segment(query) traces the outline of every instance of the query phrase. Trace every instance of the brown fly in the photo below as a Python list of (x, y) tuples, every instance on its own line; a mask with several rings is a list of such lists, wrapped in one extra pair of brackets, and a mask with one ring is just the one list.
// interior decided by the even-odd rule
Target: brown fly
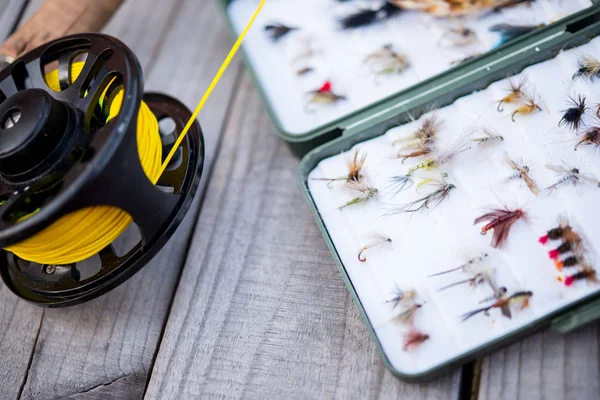
[(600, 145), (600, 127), (595, 126), (587, 129), (579, 141), (574, 147), (575, 151), (581, 145), (590, 145), (597, 149)]
[(477, 35), (475, 31), (467, 27), (463, 26), (454, 27), (447, 29), (442, 37), (438, 42), (438, 46), (446, 48), (451, 47), (462, 47), (469, 46), (475, 44), (478, 40)]
[(505, 161), (515, 172), (505, 180), (508, 182), (517, 179), (523, 180), (531, 192), (535, 195), (539, 195), (539, 189), (537, 185), (534, 181), (529, 174), (530, 170), (528, 166), (524, 163), (522, 159), (514, 160), (505, 152), (504, 157)]
[(385, 74), (394, 74), (401, 73), (409, 67), (410, 65), (408, 58), (404, 55), (397, 52), (394, 48), (392, 44), (386, 44), (380, 49), (370, 54), (365, 58), (364, 63), (370, 64), (373, 69), (373, 72), (378, 75)]
[(584, 265), (581, 270), (574, 274), (568, 276), (564, 278), (564, 283), (567, 287), (571, 286), (576, 282), (581, 280), (585, 280), (589, 283), (598, 283), (597, 275), (595, 269), (588, 265)]
[[(429, 154), (434, 150), (436, 138), (440, 130), (441, 124), (435, 115), (429, 115), (423, 119), (420, 127), (412, 134), (394, 141), (394, 144), (401, 143), (402, 145), (397, 157), (402, 159), (403, 163), (407, 159), (423, 156)], [(409, 151), (408, 153), (402, 151)]]
[(370, 234), (370, 241), (367, 245), (363, 246), (361, 250), (358, 255), (358, 260), (361, 262), (366, 262), (366, 258), (364, 254), (367, 250), (380, 246), (392, 243), (392, 239), (378, 233)]
[(486, 235), (490, 230), (494, 230), (491, 244), (493, 248), (502, 248), (505, 244), (511, 229), (515, 222), (526, 217), (526, 212), (520, 209), (511, 210), (507, 208), (502, 209), (494, 209), (487, 213), (475, 219), (474, 224), (478, 224), (485, 221), (489, 222), (481, 228), (481, 235)]
[(503, 316), (510, 319), (512, 319), (511, 306), (516, 306), (521, 310), (525, 308), (529, 305), (529, 301), (533, 295), (533, 292), (529, 291), (519, 291), (510, 296), (505, 295), (496, 300), (493, 304), (464, 314), (462, 316), (462, 322), (480, 313), (484, 313), (487, 317), (492, 309), (497, 308), (501, 310)]
[(366, 153), (361, 153), (357, 147), (354, 152), (353, 156), (347, 163), (348, 172), (346, 175), (335, 178), (312, 178), (312, 180), (318, 180), (327, 181), (329, 186), (332, 182), (340, 181), (345, 181), (346, 183), (355, 182), (360, 182), (364, 176), (363, 171), (367, 155)]
[(300, 76), (304, 76), (310, 73), (314, 72), (314, 68), (309, 66), (308, 66), (300, 68), (296, 71), (296, 75)]
[(572, 78), (575, 79), (582, 77), (592, 82), (600, 78), (600, 61), (592, 56), (586, 55), (579, 58), (578, 63), (578, 68)]

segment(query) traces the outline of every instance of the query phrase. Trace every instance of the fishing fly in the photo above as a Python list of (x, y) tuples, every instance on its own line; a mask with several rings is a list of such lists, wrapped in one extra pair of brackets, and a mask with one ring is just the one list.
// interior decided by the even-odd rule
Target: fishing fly
[(449, 195), (451, 191), (457, 187), (452, 184), (448, 184), (444, 179), (436, 179), (427, 184), (435, 189), (425, 196), (420, 198), (419, 199), (404, 205), (396, 207), (392, 207), (385, 216), (395, 215), (401, 213), (413, 213), (426, 210), (430, 210), (441, 204)]
[(438, 293), (454, 287), (466, 284), (474, 288), (475, 287), (483, 285), (487, 285), (491, 287), (495, 291), (496, 286), (493, 281), (495, 269), (486, 265), (480, 265), (471, 269), (473, 270), (467, 275), (470, 275), (469, 278), (455, 282), (442, 287), (438, 289)]
[(589, 283), (598, 283), (598, 281), (595, 269), (588, 265), (584, 265), (581, 270), (576, 273), (572, 275), (565, 277), (564, 282), (566, 287), (572, 286), (575, 282), (583, 280)]
[(569, 97), (569, 105), (570, 107), (563, 111), (563, 116), (559, 122), (558, 126), (566, 125), (573, 130), (577, 131), (582, 123), (582, 118), (588, 108), (586, 104), (586, 97), (580, 94), (576, 97)]
[(347, 183), (356, 182), (360, 182), (364, 176), (363, 173), (364, 165), (366, 161), (367, 153), (361, 153), (359, 148), (355, 149), (352, 157), (347, 163), (347, 168), (348, 172), (346, 175), (335, 178), (310, 178), (313, 180), (327, 181), (329, 187), (333, 182), (340, 181), (344, 181)]
[(525, 94), (523, 98), (524, 103), (515, 110), (512, 114), (511, 118), (513, 122), (516, 122), (514, 118), (518, 115), (529, 115), (537, 111), (542, 111), (541, 106), (537, 103), (535, 99), (535, 95)]
[[(412, 134), (394, 141), (393, 144), (402, 144), (401, 148), (397, 155), (397, 158), (402, 158), (402, 162), (408, 160), (406, 159), (420, 157), (429, 154), (433, 151), (436, 139), (441, 127), (441, 123), (433, 113), (424, 118), (419, 128)], [(403, 153), (403, 151), (411, 151), (408, 153)]]
[(267, 34), (270, 39), (274, 42), (278, 41), (289, 34), (289, 33), (300, 29), (298, 27), (294, 27), (288, 26), (282, 23), (274, 22), (264, 26), (264, 30)]
[(558, 166), (551, 164), (547, 164), (546, 168), (561, 175), (557, 182), (547, 187), (546, 190), (549, 194), (550, 193), (557, 189), (557, 188), (566, 184), (571, 184), (575, 186), (583, 182), (587, 182), (592, 183), (600, 187), (600, 181), (593, 177), (581, 174), (579, 169), (574, 167), (565, 166)]
[(551, 229), (547, 231), (545, 235), (544, 235), (539, 238), (539, 242), (544, 245), (549, 241), (564, 240), (571, 240), (579, 237), (574, 231), (572, 227), (564, 217), (559, 217), (559, 226)]
[(387, 301), (386, 303), (392, 303), (392, 308), (394, 309), (398, 307), (405, 308), (410, 308), (416, 301), (417, 297), (417, 293), (415, 289), (410, 289), (404, 290), (396, 285), (395, 292), (392, 299)]
[(453, 27), (446, 29), (442, 38), (438, 42), (439, 47), (464, 47), (469, 46), (475, 44), (478, 40), (476, 32), (470, 28), (463, 26)]
[(374, 233), (369, 235), (369, 239), (370, 239), (369, 243), (362, 247), (362, 248), (358, 255), (358, 260), (361, 262), (366, 262), (366, 256), (363, 254), (368, 250), (380, 246), (390, 244), (392, 243), (392, 239), (379, 233)]
[(531, 192), (535, 195), (539, 195), (539, 189), (535, 181), (531, 178), (529, 174), (530, 170), (528, 166), (524, 163), (522, 159), (514, 160), (509, 156), (507, 152), (504, 152), (504, 156), (505, 162), (515, 171), (510, 177), (506, 178), (506, 182), (508, 182), (516, 179), (520, 179), (524, 181)]
[(573, 80), (577, 79), (581, 77), (586, 79), (592, 82), (600, 78), (600, 61), (593, 57), (588, 55), (584, 55), (578, 59), (578, 68), (573, 76)]
[(594, 148), (598, 148), (600, 145), (600, 127), (596, 126), (587, 129), (579, 141), (574, 147), (575, 152), (579, 146), (583, 145), (587, 145), (594, 146)]
[(402, 73), (407, 68), (410, 66), (409, 60), (406, 56), (399, 53), (395, 50), (392, 44), (386, 44), (380, 49), (370, 54), (365, 58), (364, 63), (371, 65), (373, 72), (377, 75), (386, 75)]
[(399, 13), (401, 9), (389, 1), (385, 1), (377, 7), (368, 9), (361, 9), (353, 13), (343, 17), (340, 21), (342, 28), (346, 29), (350, 29), (367, 26), (377, 22), (386, 20)]
[(353, 205), (362, 204), (376, 197), (378, 193), (378, 189), (369, 186), (365, 179), (361, 181), (353, 181), (347, 182), (345, 188), (347, 192), (354, 196), (354, 198), (336, 209), (341, 210)]
[[(471, 149), (470, 140), (467, 136), (465, 136), (447, 148), (443, 149), (433, 150), (429, 153), (433, 153), (433, 157), (426, 160), (408, 169), (407, 174), (403, 175), (393, 176), (389, 188), (394, 195), (406, 189), (410, 188), (414, 183), (412, 179), (413, 174), (420, 170), (429, 170), (437, 168), (450, 161), (457, 155), (467, 150)], [(440, 180), (435, 178), (428, 178), (419, 183), (417, 189)], [(441, 178), (447, 177), (447, 174), (442, 174)]]
[(483, 136), (473, 138), (472, 140), (480, 146), (489, 145), (487, 144), (492, 144), (504, 141), (504, 137), (498, 134), (494, 131), (486, 127), (482, 127)]
[(491, 245), (494, 248), (500, 248), (504, 247), (511, 229), (512, 227), (518, 220), (526, 218), (526, 212), (521, 209), (512, 210), (505, 207), (502, 209), (494, 209), (487, 213), (475, 219), (474, 224), (478, 224), (487, 221), (488, 223), (482, 227), (481, 232), (482, 235), (486, 235), (490, 230), (494, 230)]
[[(412, 290), (404, 293), (400, 301), (396, 303), (401, 306), (400, 312), (393, 317), (392, 320), (393, 323), (401, 325), (412, 325), (414, 321), (414, 317), (416, 313), (423, 305), (417, 301), (416, 291)], [(396, 308), (396, 305), (393, 307)]]
[(333, 90), (331, 82), (327, 81), (319, 88), (311, 91), (306, 94), (309, 98), (306, 109), (311, 112), (309, 105), (322, 104), (333, 104), (347, 99), (345, 96), (336, 94)]
[(505, 97), (500, 100), (498, 105), (497, 110), (501, 112), (504, 111), (503, 104), (513, 104), (518, 102), (522, 100), (525, 96), (524, 89), (526, 82), (524, 78), (519, 81), (516, 81), (512, 79), (508, 79), (509, 88), (508, 91), (509, 92)]
[(578, 266), (583, 258), (584, 247), (583, 244), (583, 238), (571, 226), (564, 217), (559, 217), (559, 226), (551, 229), (544, 235), (539, 238), (539, 242), (544, 245), (550, 241), (560, 241), (560, 245), (548, 252), (549, 258), (553, 260), (556, 267), (559, 271), (566, 267), (566, 268)]
[(579, 256), (575, 255), (571, 255), (562, 260), (558, 258), (554, 260), (554, 264), (555, 264), (557, 270), (560, 271), (564, 268), (570, 268), (575, 267), (581, 264), (581, 260)]
[(314, 72), (314, 68), (309, 66), (305, 66), (307, 67), (303, 67), (297, 70), (296, 73), (299, 76), (304, 76), (309, 74), (310, 73)]
[(434, 277), (443, 275), (457, 271), (469, 272), (473, 272), (473, 267), (477, 266), (483, 263), (487, 259), (488, 255), (487, 253), (483, 253), (476, 257), (470, 259), (466, 262), (459, 266), (451, 269), (439, 272), (428, 276), (429, 277)]
[(502, 315), (509, 319), (512, 319), (511, 306), (515, 306), (522, 310), (528, 306), (530, 300), (534, 293), (530, 291), (521, 291), (513, 294), (514, 295), (508, 296), (504, 295), (489, 306), (477, 309), (464, 314), (461, 316), (463, 322), (478, 314), (484, 313), (487, 317), (492, 309), (497, 308), (501, 310)]
[(419, 346), (426, 341), (430, 339), (429, 335), (418, 330), (417, 328), (413, 327), (408, 332), (405, 336), (404, 341), (403, 350), (406, 351), (415, 348)]
[(472, 148), (470, 144), (471, 140), (468, 136), (464, 136), (444, 149), (438, 146), (432, 150), (433, 157), (415, 166), (411, 167), (408, 171), (409, 176), (418, 170), (423, 169), (430, 169), (437, 168), (449, 162), (458, 155)]

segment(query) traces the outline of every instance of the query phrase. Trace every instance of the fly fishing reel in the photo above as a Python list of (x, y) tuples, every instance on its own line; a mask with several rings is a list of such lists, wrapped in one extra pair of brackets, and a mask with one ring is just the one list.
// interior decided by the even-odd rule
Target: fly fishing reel
[[(103, 294), (125, 281), (147, 263), (165, 244), (187, 212), (198, 187), (203, 165), (204, 145), (200, 125), (195, 122), (167, 166), (159, 168), (192, 114), (177, 100), (158, 94), (143, 94), (143, 81), (141, 68), (135, 55), (119, 40), (100, 34), (81, 34), (55, 40), (24, 55), (0, 72), (0, 248), (0, 273), (6, 285), (18, 296), (41, 306), (58, 307), (78, 304)], [(120, 234), (129, 221), (140, 230), (133, 244), (121, 246), (119, 241), (130, 233)], [(86, 244), (68, 251), (68, 245), (83, 240)], [(168, 121), (173, 128), (158, 129)]]

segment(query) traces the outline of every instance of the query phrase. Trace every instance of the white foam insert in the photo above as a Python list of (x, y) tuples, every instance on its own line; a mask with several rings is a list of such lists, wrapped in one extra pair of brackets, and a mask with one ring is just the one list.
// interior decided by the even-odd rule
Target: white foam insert
[[(503, 182), (513, 172), (502, 157), (505, 150), (513, 159), (523, 157), (530, 169), (530, 175), (542, 189), (558, 181), (556, 174), (546, 169), (544, 165), (566, 163), (579, 168), (581, 172), (600, 178), (600, 162), (597, 148), (582, 146), (574, 152), (577, 135), (566, 127), (559, 128), (558, 123), (568, 105), (567, 95), (585, 94), (592, 115), (600, 102), (599, 83), (570, 79), (577, 68), (578, 55), (587, 54), (600, 56), (600, 37), (580, 47), (563, 52), (553, 59), (527, 68), (513, 79), (527, 78), (527, 90), (534, 90), (544, 111), (510, 120), (514, 106), (506, 105), (503, 113), (496, 110), (497, 102), (507, 94), (508, 82), (504, 80), (494, 83), (484, 90), (459, 99), (455, 103), (434, 112), (443, 123), (439, 140), (448, 142), (475, 127), (484, 125), (503, 135), (505, 141), (486, 147), (477, 147), (461, 154), (441, 168), (457, 187), (440, 206), (426, 212), (382, 217), (390, 203), (400, 205), (420, 197), (414, 187), (393, 197), (384, 195), (367, 203), (336, 210), (351, 197), (340, 189), (341, 183), (330, 188), (323, 182), (311, 178), (344, 176), (347, 172), (346, 163), (354, 150), (322, 160), (309, 176), (309, 189), (346, 270), (387, 357), (396, 369), (405, 374), (422, 373), (543, 317), (547, 314), (599, 290), (600, 286), (580, 281), (567, 288), (558, 279), (560, 274), (546, 254), (558, 243), (538, 244), (538, 238), (557, 225), (557, 217), (563, 214), (586, 239), (600, 237), (600, 216), (595, 206), (600, 202), (600, 188), (590, 183), (577, 187), (565, 185), (550, 194), (543, 192), (535, 197), (521, 180)], [(438, 287), (469, 277), (461, 272), (427, 278), (431, 274), (458, 266), (482, 252), (488, 252), (488, 263), (496, 268), (497, 285), (507, 287), (508, 291), (530, 290), (534, 293), (529, 307), (522, 311), (514, 311), (512, 319), (504, 318), (496, 308), (488, 316), (478, 315), (462, 323), (460, 316), (481, 306), (478, 301), (492, 294), (487, 287), (472, 289), (465, 285), (438, 293)], [(409, 168), (423, 160), (408, 161), (404, 164), (392, 157), (399, 151), (391, 142), (415, 131), (420, 120), (392, 129), (383, 135), (357, 145), (367, 156), (365, 170), (374, 187), (384, 190), (392, 176), (405, 174)], [(396, 286), (416, 289), (425, 305), (417, 312), (415, 326), (430, 335), (430, 339), (411, 351), (402, 350), (405, 328), (391, 322), (395, 312), (387, 301), (392, 297)], [(503, 203), (512, 208), (521, 207), (529, 213), (527, 221), (518, 221), (512, 228), (505, 249), (497, 250), (490, 248), (491, 233), (485, 236), (480, 235), (481, 224), (473, 226), (474, 219), (490, 208), (501, 208)], [(366, 244), (365, 235), (380, 231), (393, 238), (393, 247), (369, 250), (365, 264), (357, 261), (357, 253)], [(591, 241), (588, 245), (589, 259), (594, 263), (600, 242)], [(585, 115), (586, 124), (598, 123), (597, 118)], [(564, 269), (563, 274), (573, 273), (573, 269)]]
[[(334, 0), (270, 0), (264, 8), (244, 41), (244, 48), (281, 128), (292, 136), (310, 132), (449, 69), (452, 63), (473, 55), (487, 52), (497, 44), (500, 36), (488, 29), (499, 22), (519, 25), (533, 25), (551, 23), (590, 6), (591, 0), (539, 0), (486, 14), (482, 18), (437, 19), (423, 13), (407, 12), (382, 23), (349, 31), (340, 30), (339, 18), (354, 12), (360, 7), (370, 7), (382, 3), (356, 0), (341, 3)], [(365, 57), (388, 43), (393, 44), (395, 49), (408, 57), (411, 67), (399, 74), (375, 77), (371, 65), (364, 63)], [(346, 96), (348, 100), (331, 105), (323, 105), (310, 112), (306, 110), (306, 92), (319, 88), (327, 80), (332, 81), (334, 92)], [(242, 31), (258, 4), (258, 0), (234, 0), (228, 8), (229, 17), (238, 33)], [(467, 26), (477, 33), (478, 43), (465, 47), (452, 47), (439, 41), (446, 36), (448, 28)], [(269, 22), (278, 22), (301, 28), (274, 44), (262, 29)], [(311, 46), (321, 52), (311, 59), (294, 62), (295, 57), (305, 49), (307, 40), (311, 40)], [(312, 66), (316, 72), (300, 77), (295, 72), (305, 66)]]

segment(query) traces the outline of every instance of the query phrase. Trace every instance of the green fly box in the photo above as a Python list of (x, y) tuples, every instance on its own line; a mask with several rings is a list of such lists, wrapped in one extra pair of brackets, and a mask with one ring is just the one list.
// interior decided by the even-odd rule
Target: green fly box
[[(390, 12), (388, 6), (360, 16), (370, 15), (372, 25), (347, 29), (339, 28), (357, 8), (347, 2), (292, 9), (293, 0), (269, 3), (244, 47), (247, 64), (282, 137), (301, 152), (320, 144), (304, 157), (299, 168), (299, 181), (341, 273), (388, 368), (405, 380), (426, 380), (549, 326), (557, 332), (568, 332), (600, 317), (600, 285), (595, 277), (600, 244), (590, 240), (600, 235), (600, 229), (594, 221), (593, 204), (600, 199), (600, 163), (595, 152), (600, 142), (600, 97), (593, 92), (600, 75), (600, 7), (592, 2), (530, 1), (467, 18), (449, 20), (414, 11)], [(235, 31), (257, 2), (237, 0), (222, 3)], [(434, 32), (426, 39), (423, 29)]]

